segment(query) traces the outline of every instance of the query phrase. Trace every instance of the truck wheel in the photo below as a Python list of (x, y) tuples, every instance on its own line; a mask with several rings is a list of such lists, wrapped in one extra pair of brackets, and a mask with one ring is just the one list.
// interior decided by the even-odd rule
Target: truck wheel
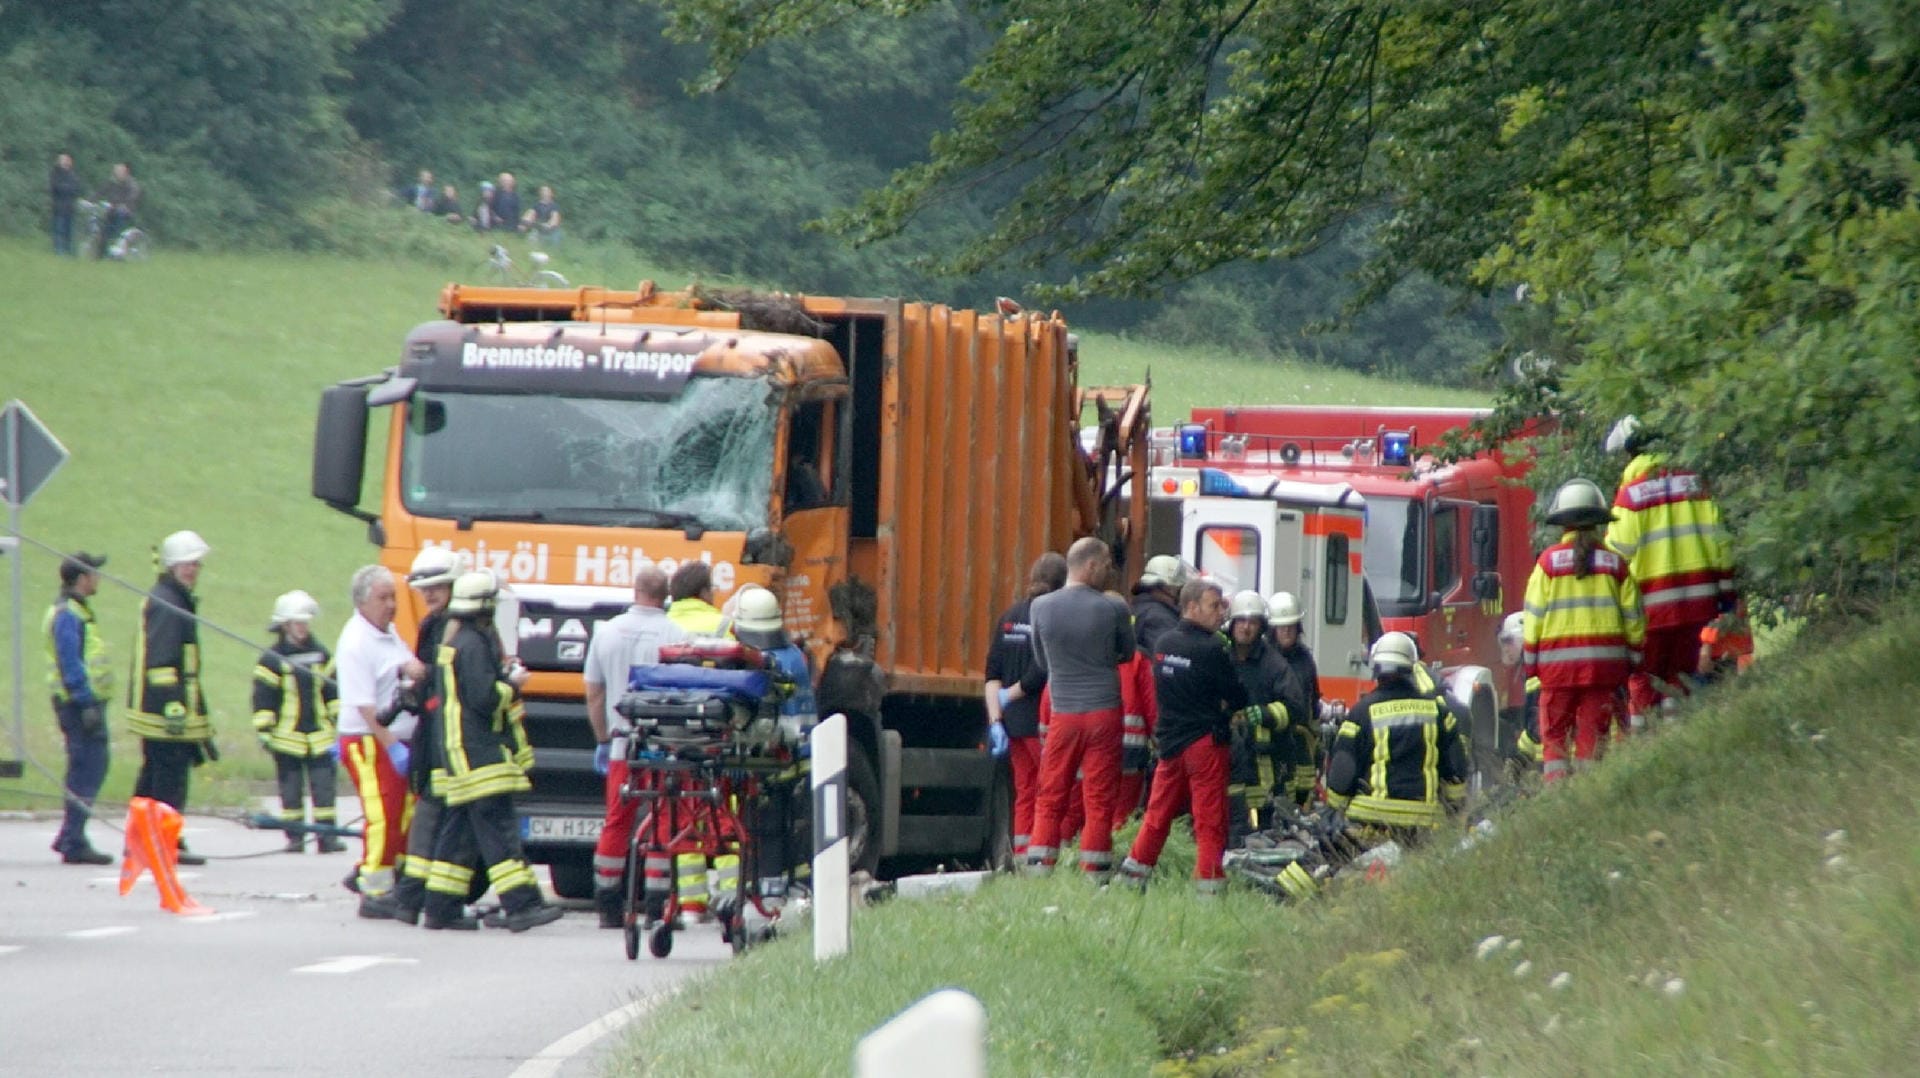
[(589, 899), (593, 897), (595, 883), (591, 861), (569, 857), (551, 862), (548, 866), (550, 880), (553, 890), (558, 897), (569, 899)]
[(850, 740), (848, 766), (847, 828), (849, 839), (850, 872), (876, 873), (880, 861), (878, 828), (881, 801), (879, 784), (873, 764), (864, 746)]

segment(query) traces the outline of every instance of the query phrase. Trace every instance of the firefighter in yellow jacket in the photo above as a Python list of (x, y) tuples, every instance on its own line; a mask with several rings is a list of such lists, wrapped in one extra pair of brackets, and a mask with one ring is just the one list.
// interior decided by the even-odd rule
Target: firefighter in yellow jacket
[[(276, 598), (268, 629), (278, 637), (273, 647), (263, 651), (255, 667), (252, 700), (253, 717), (257, 738), (274, 759), (284, 822), (295, 826), (288, 833), (287, 852), (301, 852), (305, 838), (298, 825), (305, 823), (307, 800), (310, 793), (314, 824), (331, 827), (336, 824), (337, 725), (339, 705), (333, 684), (330, 653), (312, 635), (311, 626), (319, 611), (318, 603), (306, 591), (294, 590)], [(343, 852), (347, 847), (333, 834), (321, 834), (316, 840), (317, 853)]]
[(469, 865), (477, 854), (501, 903), (504, 926), (517, 933), (559, 919), (564, 911), (545, 902), (523, 853), (513, 795), (530, 788), (527, 772), (534, 760), (522, 726), (518, 687), (523, 671), (508, 679), (492, 622), (499, 584), (490, 572), (465, 572), (454, 581), (441, 641), (435, 659), (430, 707), (440, 712), (428, 725), (437, 732), (433, 782), (446, 803), (435, 836), (423, 918), (427, 929), (476, 929), (479, 922), (461, 912), (474, 875)]
[[(176, 531), (162, 540), (156, 552), (161, 573), (141, 608), (142, 629), (129, 688), (130, 705), (129, 728), (142, 739), (143, 761), (135, 784), (134, 795), (158, 800), (184, 813), (191, 769), (217, 756), (200, 679), (201, 661), (197, 629), (195, 587), (208, 544), (193, 531)], [(204, 864), (204, 858), (188, 852), (182, 843), (178, 863), (189, 865)]]
[(1379, 836), (1407, 843), (1435, 827), (1464, 800), (1469, 763), (1454, 715), (1444, 702), (1416, 685), (1413, 676), (1419, 662), (1413, 640), (1404, 633), (1389, 632), (1376, 641), (1369, 656), (1378, 687), (1363, 697), (1339, 727), (1326, 776), (1327, 802)]

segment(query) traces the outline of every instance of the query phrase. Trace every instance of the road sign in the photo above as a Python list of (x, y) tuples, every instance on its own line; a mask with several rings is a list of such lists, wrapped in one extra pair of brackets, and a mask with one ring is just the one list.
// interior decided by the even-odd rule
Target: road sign
[(15, 508), (24, 506), (69, 456), (68, 451), (24, 403), (16, 399), (9, 402), (0, 413), (0, 502)]

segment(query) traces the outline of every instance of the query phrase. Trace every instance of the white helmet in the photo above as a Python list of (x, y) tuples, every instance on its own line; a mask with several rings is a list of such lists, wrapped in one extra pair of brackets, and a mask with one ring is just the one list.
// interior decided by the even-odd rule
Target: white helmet
[(1592, 481), (1582, 478), (1574, 478), (1563, 484), (1555, 494), (1545, 518), (1546, 524), (1571, 528), (1594, 527), (1606, 524), (1615, 518), (1605, 494)]
[(289, 622), (310, 622), (318, 616), (320, 609), (316, 600), (307, 592), (297, 589), (280, 595), (275, 599), (268, 630), (275, 630)]
[(1395, 631), (1386, 633), (1375, 642), (1370, 653), (1370, 662), (1376, 676), (1388, 672), (1409, 673), (1418, 660), (1417, 649), (1412, 638), (1402, 632)]
[(468, 559), (447, 547), (425, 547), (412, 560), (406, 582), (415, 589), (441, 585), (450, 585), (468, 566)]
[(1268, 607), (1266, 601), (1256, 591), (1244, 590), (1234, 594), (1230, 599), (1228, 613), (1229, 620), (1254, 619), (1264, 622), (1268, 619)]
[(1192, 577), (1192, 573), (1184, 561), (1174, 555), (1157, 555), (1147, 561), (1138, 584), (1143, 588), (1167, 587), (1177, 590), (1183, 587)]
[(492, 610), (499, 592), (499, 585), (493, 573), (482, 571), (469, 571), (461, 574), (453, 581), (451, 596), (447, 608), (449, 614), (473, 614)]
[(1504, 618), (1497, 635), (1498, 641), (1504, 643), (1521, 642), (1524, 638), (1524, 632), (1525, 614), (1520, 611), (1515, 611)]
[(1269, 623), (1274, 626), (1298, 626), (1303, 619), (1297, 600), (1293, 594), (1284, 591), (1273, 594), (1269, 599)]
[(190, 530), (181, 530), (168, 535), (161, 541), (157, 552), (162, 568), (171, 568), (177, 565), (201, 561), (210, 550), (209, 545), (196, 533)]
[(782, 613), (777, 596), (768, 589), (755, 585), (748, 585), (740, 590), (731, 606), (734, 610), (733, 618), (736, 629), (754, 633), (770, 633), (780, 631), (783, 627)]
[(1640, 439), (1642, 426), (1636, 415), (1628, 414), (1619, 419), (1610, 430), (1605, 439), (1604, 446), (1606, 452), (1613, 454), (1624, 452), (1635, 446)]

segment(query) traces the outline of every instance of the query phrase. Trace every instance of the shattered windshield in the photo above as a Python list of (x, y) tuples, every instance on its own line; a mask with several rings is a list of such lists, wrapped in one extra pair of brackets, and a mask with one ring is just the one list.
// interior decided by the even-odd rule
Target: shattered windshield
[(1409, 512), (1413, 504), (1407, 499), (1369, 495), (1367, 501), (1363, 562), (1364, 572), (1383, 616), (1391, 617), (1406, 616), (1422, 612), (1426, 602), (1422, 517), (1419, 512)]
[(418, 394), (411, 403), (402, 464), (403, 499), (408, 509), (420, 515), (742, 531), (767, 524), (772, 483), (776, 417), (765, 383), (752, 379), (702, 377), (691, 380), (677, 399), (658, 401), (465, 393)]

